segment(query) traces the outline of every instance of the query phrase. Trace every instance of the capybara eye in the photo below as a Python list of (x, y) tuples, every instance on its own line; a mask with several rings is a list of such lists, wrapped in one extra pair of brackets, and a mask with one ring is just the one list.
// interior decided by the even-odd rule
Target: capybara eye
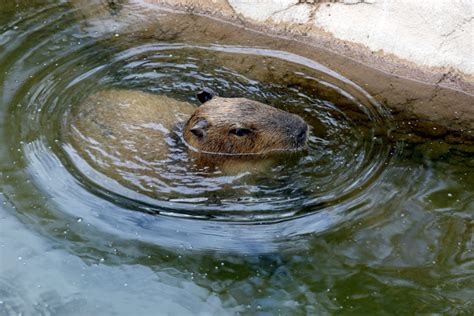
[(230, 132), (231, 134), (235, 134), (237, 136), (241, 137), (247, 135), (251, 133), (251, 131), (250, 129), (240, 128), (234, 128), (236, 129), (231, 129)]

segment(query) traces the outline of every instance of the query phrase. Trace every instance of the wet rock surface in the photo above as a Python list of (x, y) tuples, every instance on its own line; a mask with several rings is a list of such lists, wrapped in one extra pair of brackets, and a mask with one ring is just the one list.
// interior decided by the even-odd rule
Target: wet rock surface
[(201, 13), (221, 18), (270, 34), (278, 34), (325, 48), (383, 71), (433, 84), (435, 83), (473, 93), (474, 89), (474, 70), (470, 61), (472, 53), (472, 42), (474, 17), (472, 13), (472, 4), (463, 2), (404, 2), (402, 6), (398, 2), (380, 0), (289, 0), (260, 2), (225, 0), (206, 1), (200, 0), (135, 0), (140, 4), (147, 3), (163, 5), (194, 13)]

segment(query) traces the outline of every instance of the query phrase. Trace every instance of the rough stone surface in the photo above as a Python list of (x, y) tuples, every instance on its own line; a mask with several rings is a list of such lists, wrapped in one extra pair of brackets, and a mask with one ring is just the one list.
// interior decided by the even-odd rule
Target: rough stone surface
[(282, 11), (276, 13), (271, 16), (271, 21), (278, 23), (288, 23), (303, 24), (307, 24), (311, 23), (312, 15), (316, 8), (308, 3), (303, 3), (295, 6), (290, 6), (290, 7)]
[(227, 0), (132, 0), (130, 2), (145, 5), (149, 4), (164, 5), (179, 9), (183, 9), (190, 12), (210, 14), (211, 15), (219, 17), (236, 18), (236, 12)]
[(379, 0), (374, 3), (351, 6), (338, 3), (327, 6), (321, 6), (314, 17), (315, 25), (331, 33), (337, 38), (365, 45), (372, 51), (382, 50), (421, 65), (451, 67), (471, 75), (474, 74), (473, 52), (474, 29), (473, 1), (410, 1), (405, 0), (397, 1)]
[[(471, 59), (474, 54), (474, 3), (470, 1), (358, 0), (133, 0), (139, 3), (163, 4), (174, 7), (185, 8), (189, 12), (209, 13), (214, 16), (223, 17), (265, 32), (287, 36), (321, 46), (389, 73), (425, 82), (441, 84), (474, 94), (474, 64)], [(294, 36), (303, 35), (303, 39)]]
[(298, 0), (274, 0), (270, 1), (254, 0), (227, 0), (228, 2), (238, 14), (240, 14), (245, 17), (259, 22), (263, 22), (278, 13), (289, 8), (289, 7), (298, 3)]

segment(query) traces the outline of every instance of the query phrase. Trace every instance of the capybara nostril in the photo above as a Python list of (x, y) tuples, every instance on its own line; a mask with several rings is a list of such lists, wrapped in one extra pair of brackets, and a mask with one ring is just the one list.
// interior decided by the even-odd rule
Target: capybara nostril
[(297, 139), (298, 143), (302, 144), (306, 141), (307, 135), (307, 131), (308, 129), (306, 125), (303, 126), (305, 127), (300, 128), (297, 135)]

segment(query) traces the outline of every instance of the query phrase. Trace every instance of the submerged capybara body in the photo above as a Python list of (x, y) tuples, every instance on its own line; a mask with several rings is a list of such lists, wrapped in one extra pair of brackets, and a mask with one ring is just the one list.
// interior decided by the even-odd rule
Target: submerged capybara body
[(70, 129), (70, 142), (93, 167), (109, 175), (122, 168), (126, 171), (128, 167), (143, 170), (151, 178), (154, 164), (173, 163), (173, 155), (180, 152), (178, 144), (182, 143), (196, 166), (210, 165), (226, 172), (234, 173), (260, 166), (265, 166), (269, 155), (275, 152), (295, 151), (304, 148), (307, 136), (307, 124), (299, 117), (258, 102), (243, 98), (231, 98), (215, 97), (206, 91), (197, 96), (204, 103), (199, 107), (170, 98), (137, 91), (117, 90), (109, 90), (97, 93), (89, 97), (73, 111)]
[(173, 141), (172, 136), (177, 124), (183, 124), (190, 115), (194, 112), (195, 108), (191, 103), (181, 102), (171, 98), (138, 91), (124, 90), (105, 90), (97, 93), (89, 97), (71, 113), (70, 140), (76, 149), (83, 150), (87, 156), (101, 156), (101, 162), (105, 165), (109, 162), (120, 160), (124, 162), (138, 160), (155, 161), (165, 159), (169, 152), (169, 142)]

